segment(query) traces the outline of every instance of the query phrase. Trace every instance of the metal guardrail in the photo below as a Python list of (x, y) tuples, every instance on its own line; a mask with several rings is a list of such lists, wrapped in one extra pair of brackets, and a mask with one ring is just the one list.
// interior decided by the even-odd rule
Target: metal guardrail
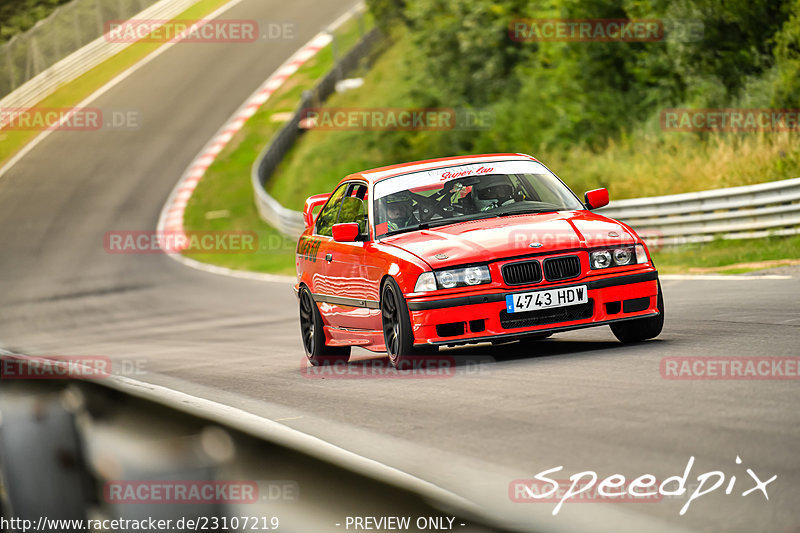
[(79, 378), (78, 366), (63, 363), (59, 379), (36, 378), (46, 359), (0, 354), (3, 372), (22, 373), (3, 381), (0, 401), (0, 518), (12, 524), (7, 531), (44, 530), (77, 533), (101, 528), (87, 526), (86, 519), (127, 521), (128, 527), (111, 525), (112, 530), (145, 530), (149, 527), (130, 525), (132, 521), (148, 523), (171, 520), (171, 526), (156, 526), (163, 530), (260, 531), (277, 529), (284, 532), (341, 531), (345, 516), (448, 516), (465, 523), (464, 532), (511, 531), (483, 508), (452, 493), (269, 420), (222, 405), (215, 411), (205, 400), (176, 392), (181, 401), (163, 396), (161, 387), (119, 376)]
[(800, 178), (796, 178), (754, 185), (664, 196), (614, 201), (608, 207), (597, 210), (601, 214), (623, 221), (631, 226), (650, 244), (666, 246), (709, 241), (719, 238), (728, 239), (762, 238), (771, 235), (782, 236), (800, 233)]
[(305, 228), (301, 212), (284, 207), (266, 191), (265, 186), (268, 180), (293, 144), (303, 131), (300, 127), (303, 111), (321, 104), (335, 91), (336, 82), (363, 65), (381, 41), (382, 36), (378, 29), (374, 28), (365, 35), (334, 67), (312, 90), (304, 93), (299, 106), (288, 122), (283, 126), (270, 143), (257, 158), (251, 172), (251, 179), (257, 207), (261, 218), (284, 234), (297, 238)]
[[(75, 0), (59, 8), (29, 31), (14, 38), (0, 48), (0, 95), (6, 94), (0, 101), (0, 108), (28, 108), (36, 104), (62, 85), (80, 76), (126, 48), (132, 43), (110, 42), (103, 34), (105, 23), (110, 20), (128, 18), (134, 15), (137, 19), (170, 20), (198, 1), (194, 0), (139, 0), (134, 4), (108, 0)], [(61, 36), (51, 26), (66, 27), (65, 35)]]
[[(607, 207), (596, 210), (600, 214), (623, 221), (632, 227), (652, 246), (667, 246), (710, 241), (717, 239), (745, 239), (792, 235), (800, 233), (800, 178), (791, 179), (748, 186), (721, 189), (692, 193), (614, 201)], [(286, 208), (265, 192), (262, 187), (258, 186), (254, 188), (259, 197), (257, 201), (262, 218), (286, 235), (297, 237), (304, 229), (302, 213)]]
[[(754, 185), (672, 195), (615, 201), (596, 212), (628, 223), (652, 246), (666, 246), (709, 241), (719, 238), (732, 239), (763, 238), (771, 235), (782, 236), (800, 233), (800, 178), (796, 178)], [(266, 183), (302, 131), (300, 126), (303, 110), (319, 105), (334, 91), (335, 83), (348, 72), (357, 67), (362, 59), (368, 56), (381, 37), (375, 28), (360, 41), (313, 90), (304, 95), (298, 109), (259, 156), (252, 168), (251, 180), (260, 217), (285, 235), (296, 238), (305, 230), (302, 213), (283, 206), (264, 189)]]

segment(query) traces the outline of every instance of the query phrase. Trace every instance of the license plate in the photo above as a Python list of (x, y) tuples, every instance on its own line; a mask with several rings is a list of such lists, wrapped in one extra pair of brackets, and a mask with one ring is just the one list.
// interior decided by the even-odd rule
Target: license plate
[(574, 305), (588, 302), (587, 286), (574, 286), (570, 287), (537, 291), (524, 293), (510, 294), (506, 296), (507, 311), (511, 313)]

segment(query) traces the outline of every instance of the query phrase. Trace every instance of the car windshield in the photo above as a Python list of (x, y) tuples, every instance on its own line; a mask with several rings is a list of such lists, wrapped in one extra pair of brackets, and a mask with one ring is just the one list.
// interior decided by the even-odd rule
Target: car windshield
[(563, 183), (545, 167), (538, 162), (526, 161), (505, 161), (460, 166), (406, 174), (376, 182), (374, 190), (375, 233), (377, 237), (471, 220), (516, 214), (535, 213), (585, 209), (583, 205)]

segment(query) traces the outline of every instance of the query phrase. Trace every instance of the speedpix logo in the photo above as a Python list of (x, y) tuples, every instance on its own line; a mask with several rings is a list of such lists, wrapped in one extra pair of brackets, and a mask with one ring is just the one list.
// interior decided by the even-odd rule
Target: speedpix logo
[[(639, 501), (643, 502), (656, 501), (664, 496), (681, 496), (687, 493), (687, 485), (696, 458), (691, 455), (682, 475), (671, 476), (659, 482), (653, 474), (645, 474), (629, 481), (623, 475), (615, 474), (599, 480), (596, 471), (585, 471), (574, 474), (567, 480), (558, 480), (547, 477), (564, 469), (560, 466), (542, 471), (534, 476), (533, 480), (513, 480), (509, 486), (509, 498), (515, 503), (557, 502), (551, 514), (557, 515), (566, 501), (619, 501), (624, 502)], [(731, 495), (741, 490), (740, 496), (745, 497), (752, 494), (762, 494), (765, 500), (769, 500), (767, 486), (778, 478), (775, 474), (765, 480), (749, 467), (744, 471), (747, 475), (744, 482), (751, 482), (744, 490), (736, 475), (731, 475), (728, 479), (723, 471), (711, 471), (697, 475), (693, 491), (678, 514), (684, 515), (694, 501), (723, 487), (725, 495)], [(735, 461), (736, 465), (742, 465), (742, 460), (738, 455)]]

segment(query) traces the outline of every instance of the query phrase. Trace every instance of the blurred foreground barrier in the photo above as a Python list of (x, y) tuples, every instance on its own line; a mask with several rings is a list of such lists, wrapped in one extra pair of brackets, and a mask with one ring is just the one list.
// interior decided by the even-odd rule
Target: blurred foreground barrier
[(75, 0), (57, 9), (48, 17), (23, 34), (18, 35), (0, 47), (0, 108), (27, 108), (37, 104), (60, 86), (77, 78), (129, 46), (129, 42), (113, 42), (104, 35), (107, 23), (114, 20), (125, 20), (136, 15), (136, 19), (170, 20), (199, 0)]
[(333, 69), (310, 91), (304, 93), (299, 106), (287, 123), (283, 126), (256, 160), (251, 173), (251, 180), (260, 217), (285, 235), (297, 238), (305, 228), (301, 212), (284, 207), (266, 191), (265, 185), (272, 174), (302, 132), (300, 124), (304, 110), (318, 106), (334, 92), (336, 83), (352, 72), (361, 67), (367, 62), (382, 39), (380, 31), (376, 28), (366, 33), (362, 38), (341, 60), (337, 61)]
[(800, 233), (800, 178), (796, 178), (754, 185), (664, 196), (613, 201), (609, 206), (598, 210), (601, 214), (623, 221), (632, 227), (652, 246), (666, 246), (709, 241), (719, 238), (726, 239), (764, 238), (771, 235), (782, 236)]
[[(452, 517), (455, 524), (451, 529), (471, 533), (511, 530), (491, 523), (479, 507), (437, 487), (274, 422), (217, 404), (215, 410), (201, 399), (171, 391), (178, 399), (170, 400), (161, 387), (123, 378), (84, 379), (48, 373), (48, 379), (14, 371), (21, 364), (44, 368), (43, 359), (0, 355), (0, 364), (5, 367), (0, 394), (0, 525), (2, 531), (206, 531), (278, 531), (298, 533), (344, 531), (347, 518), (393, 516), (424, 517), (427, 523)], [(413, 522), (408, 531), (423, 529)]]

